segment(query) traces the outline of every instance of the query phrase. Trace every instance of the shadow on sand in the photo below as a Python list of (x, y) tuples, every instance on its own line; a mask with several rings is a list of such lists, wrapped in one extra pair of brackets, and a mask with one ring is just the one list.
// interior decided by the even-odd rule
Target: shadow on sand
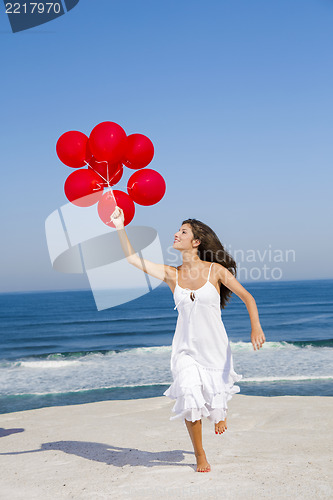
[(14, 428), (10, 429), (0, 428), (0, 437), (4, 437), (15, 433), (19, 433), (24, 432), (25, 429), (21, 428)]
[(60, 451), (72, 455), (118, 467), (122, 467), (126, 465), (135, 466), (142, 466), (149, 467), (165, 465), (170, 466), (190, 466), (193, 464), (187, 464), (181, 463), (186, 454), (193, 455), (195, 453), (182, 450), (177, 450), (157, 452), (150, 452), (132, 448), (126, 448), (118, 447), (101, 443), (77, 441), (58, 441), (56, 442), (43, 443), (39, 449), (19, 452), (14, 452), (0, 453), (0, 455), (16, 455), (54, 450)]

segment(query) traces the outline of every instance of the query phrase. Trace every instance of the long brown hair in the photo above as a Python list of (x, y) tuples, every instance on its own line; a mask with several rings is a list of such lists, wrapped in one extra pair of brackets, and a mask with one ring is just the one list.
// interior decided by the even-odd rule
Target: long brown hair
[[(214, 231), (207, 225), (196, 219), (187, 219), (182, 222), (182, 224), (190, 224), (194, 238), (200, 240), (200, 244), (197, 248), (199, 258), (204, 261), (215, 262), (222, 265), (226, 268), (236, 277), (237, 271), (237, 266), (235, 261), (229, 253), (225, 249)], [(222, 283), (220, 285), (220, 306), (222, 310), (230, 300), (232, 294), (231, 290)]]

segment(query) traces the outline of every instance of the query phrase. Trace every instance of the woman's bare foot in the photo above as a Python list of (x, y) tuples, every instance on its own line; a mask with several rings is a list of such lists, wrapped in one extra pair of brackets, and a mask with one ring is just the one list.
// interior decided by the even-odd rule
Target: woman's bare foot
[(219, 423), (215, 424), (215, 432), (216, 434), (220, 434), (224, 432), (227, 428), (227, 420), (226, 417), (224, 421), (220, 421)]
[(206, 457), (204, 450), (202, 450), (202, 452), (195, 454), (197, 462), (197, 472), (208, 472), (211, 470), (210, 465), (207, 460)]

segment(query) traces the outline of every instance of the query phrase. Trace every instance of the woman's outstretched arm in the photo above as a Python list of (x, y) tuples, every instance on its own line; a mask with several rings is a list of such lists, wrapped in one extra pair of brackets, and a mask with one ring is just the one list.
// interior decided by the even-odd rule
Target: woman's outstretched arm
[(111, 216), (111, 220), (116, 227), (120, 242), (128, 262), (148, 274), (162, 281), (168, 282), (172, 276), (172, 267), (164, 264), (158, 264), (142, 258), (135, 252), (128, 238), (124, 225), (124, 215), (123, 210), (119, 207), (117, 207)]
[(260, 323), (258, 311), (255, 299), (240, 283), (230, 271), (223, 266), (219, 264), (217, 274), (218, 279), (228, 288), (238, 296), (245, 304), (247, 308), (249, 314), (251, 325), (251, 340), (254, 350), (259, 349), (265, 341), (265, 336)]

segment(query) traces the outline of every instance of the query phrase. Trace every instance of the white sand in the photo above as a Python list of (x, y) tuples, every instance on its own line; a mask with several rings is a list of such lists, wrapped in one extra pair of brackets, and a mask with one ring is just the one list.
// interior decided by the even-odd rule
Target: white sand
[(195, 458), (188, 433), (180, 420), (170, 421), (171, 409), (174, 403), (165, 397), (137, 400), (104, 402), (62, 407), (54, 407), (0, 415), (0, 498), (5, 500), (34, 499), (141, 499), (254, 499), (271, 498), (275, 499), (298, 498), (315, 500), (333, 498), (332, 470), (333, 398), (321, 397), (258, 397), (235, 394), (229, 403), (228, 428), (224, 434), (216, 435), (210, 422), (203, 418), (203, 433), (204, 447), (212, 469), (209, 473), (195, 473)]

